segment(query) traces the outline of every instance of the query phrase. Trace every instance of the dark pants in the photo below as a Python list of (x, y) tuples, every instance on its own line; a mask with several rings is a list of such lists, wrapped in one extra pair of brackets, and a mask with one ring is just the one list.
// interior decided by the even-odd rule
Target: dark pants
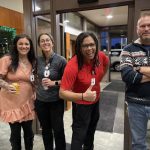
[(66, 150), (66, 144), (64, 130), (63, 116), (64, 114), (64, 102), (65, 101), (61, 100), (54, 102), (42, 102), (38, 100), (36, 100), (35, 105), (36, 110), (38, 118), (40, 122), (40, 124), (42, 128), (42, 134), (45, 150), (53, 150), (53, 139), (55, 140), (55, 144), (56, 150)]
[(96, 103), (91, 105), (82, 105), (73, 103), (73, 123), (72, 128), (73, 132), (71, 146), (71, 150), (93, 150), (94, 148), (94, 136), (98, 120), (99, 120), (99, 102)]
[(20, 122), (22, 123), (17, 122), (13, 123), (9, 123), (11, 131), (10, 139), (11, 147), (12, 145), (12, 150), (21, 150), (21, 127), (22, 127), (24, 132), (24, 136), (25, 150), (32, 150), (33, 148), (33, 143), (34, 135), (32, 129), (32, 121), (30, 120), (31, 121)]

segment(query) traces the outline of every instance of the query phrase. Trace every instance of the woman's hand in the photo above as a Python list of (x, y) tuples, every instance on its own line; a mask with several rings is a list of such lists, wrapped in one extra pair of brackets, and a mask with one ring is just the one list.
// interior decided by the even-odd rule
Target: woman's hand
[(0, 87), (1, 87), (7, 90), (8, 92), (12, 93), (16, 93), (16, 88), (11, 84), (10, 84), (4, 80), (2, 79), (0, 79)]
[(83, 100), (88, 101), (95, 101), (96, 97), (96, 91), (91, 91), (93, 87), (93, 85), (89, 85), (91, 86), (85, 91), (87, 92), (83, 93)]
[(15, 87), (11, 84), (7, 84), (9, 85), (5, 86), (5, 90), (6, 88), (10, 93), (15, 94), (17, 92)]
[(50, 86), (48, 87), (53, 86), (56, 85), (54, 84), (56, 83), (48, 78), (43, 78), (42, 81), (42, 85), (44, 86), (48, 86), (46, 87)]

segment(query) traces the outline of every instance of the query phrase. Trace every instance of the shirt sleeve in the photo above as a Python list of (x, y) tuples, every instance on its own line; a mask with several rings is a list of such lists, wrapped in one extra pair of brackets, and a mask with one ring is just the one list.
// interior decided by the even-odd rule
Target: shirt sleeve
[(0, 60), (0, 75), (6, 76), (5, 75), (7, 74), (9, 66), (10, 66), (11, 62), (11, 60), (9, 56), (3, 56)]
[(142, 74), (138, 72), (133, 70), (134, 59), (132, 57), (130, 51), (130, 46), (129, 48), (128, 46), (124, 48), (121, 54), (120, 62), (121, 74), (122, 79), (125, 83), (129, 85), (132, 84), (139, 84), (141, 82), (142, 78)]
[(78, 67), (70, 64), (71, 63), (68, 63), (65, 68), (63, 76), (61, 82), (61, 86), (59, 86), (65, 90), (72, 90), (77, 77), (78, 71)]

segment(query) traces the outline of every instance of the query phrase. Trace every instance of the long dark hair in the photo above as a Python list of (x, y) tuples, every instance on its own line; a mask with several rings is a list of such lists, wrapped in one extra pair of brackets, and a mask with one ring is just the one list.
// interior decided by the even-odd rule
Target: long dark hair
[(95, 71), (95, 67), (99, 65), (100, 64), (98, 54), (98, 40), (95, 35), (91, 32), (81, 32), (83, 33), (79, 34), (76, 40), (75, 47), (75, 54), (77, 55), (78, 65), (79, 70), (83, 68), (82, 67), (84, 62), (83, 63), (84, 58), (83, 60), (83, 55), (81, 50), (83, 41), (84, 39), (90, 36), (91, 37), (92, 37), (96, 45), (96, 51), (93, 61), (93, 68)]
[(35, 53), (32, 41), (30, 37), (28, 35), (24, 34), (19, 34), (21, 35), (17, 35), (14, 39), (13, 42), (13, 46), (10, 52), (10, 54), (12, 61), (10, 66), (9, 69), (15, 72), (17, 70), (19, 63), (19, 56), (17, 48), (17, 43), (19, 39), (25, 38), (29, 41), (30, 45), (30, 50), (27, 55), (28, 58), (30, 63), (31, 63), (33, 69), (34, 68), (36, 67), (36, 60)]

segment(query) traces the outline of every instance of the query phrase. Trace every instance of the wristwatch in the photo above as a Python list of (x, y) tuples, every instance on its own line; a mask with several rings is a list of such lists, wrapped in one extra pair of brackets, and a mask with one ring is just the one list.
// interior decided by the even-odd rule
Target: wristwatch
[(137, 71), (141, 70), (140, 69), (140, 66), (138, 66), (134, 69)]
[(55, 81), (55, 85), (58, 85), (58, 81)]

